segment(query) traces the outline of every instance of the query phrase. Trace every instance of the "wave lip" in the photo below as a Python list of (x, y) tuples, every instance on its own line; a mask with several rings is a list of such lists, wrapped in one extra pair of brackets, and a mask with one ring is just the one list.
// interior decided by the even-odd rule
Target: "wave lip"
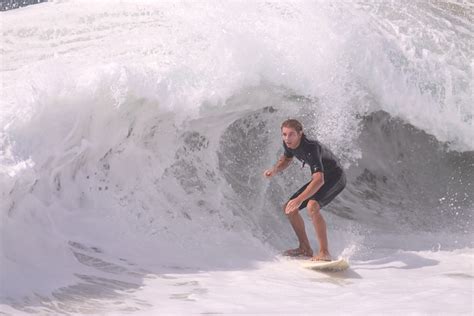
[[(363, 2), (332, 5), (308, 2), (280, 4), (259, 2), (251, 5), (208, 3), (193, 3), (185, 8), (164, 3), (124, 2), (119, 7), (107, 4), (84, 6), (75, 1), (47, 3), (24, 10), (4, 14), (7, 28), (2, 34), (6, 42), (2, 66), (8, 82), (3, 103), (15, 102), (14, 82), (22, 82), (36, 90), (48, 90), (40, 74), (44, 73), (49, 77), (58, 76), (58, 82), (63, 82), (65, 73), (60, 68), (69, 64), (72, 76), (67, 81), (83, 76), (82, 70), (99, 68), (105, 64), (129, 66), (132, 72), (114, 80), (125, 80), (136, 71), (140, 73), (134, 80), (151, 80), (154, 87), (149, 86), (149, 94), (158, 96), (161, 106), (178, 112), (187, 111), (196, 114), (202, 104), (220, 107), (239, 89), (267, 82), (273, 85), (288, 87), (300, 95), (317, 97), (334, 107), (350, 111), (355, 100), (355, 110), (361, 112), (382, 110), (401, 118), (433, 135), (458, 151), (473, 150), (472, 100), (470, 75), (472, 71), (468, 44), (473, 35), (466, 14), (469, 8), (459, 4), (445, 6), (441, 4), (392, 4)], [(126, 92), (126, 87), (114, 82), (117, 96)]]

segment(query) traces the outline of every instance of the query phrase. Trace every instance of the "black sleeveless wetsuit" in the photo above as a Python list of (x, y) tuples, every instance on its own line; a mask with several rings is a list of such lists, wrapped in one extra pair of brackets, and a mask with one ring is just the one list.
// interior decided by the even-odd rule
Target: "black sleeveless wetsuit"
[[(346, 182), (346, 176), (338, 160), (335, 156), (327, 147), (315, 140), (310, 140), (303, 134), (300, 145), (295, 149), (291, 149), (283, 142), (284, 150), (285, 148), (284, 155), (289, 158), (295, 157), (303, 163), (303, 167), (306, 163), (310, 167), (311, 173), (322, 172), (324, 175), (324, 185), (313, 195), (303, 202), (299, 208), (300, 210), (306, 207), (309, 200), (316, 200), (321, 208), (328, 204), (330, 202), (345, 188)], [(291, 196), (290, 200), (295, 198), (304, 191), (310, 182), (308, 182), (294, 194)]]

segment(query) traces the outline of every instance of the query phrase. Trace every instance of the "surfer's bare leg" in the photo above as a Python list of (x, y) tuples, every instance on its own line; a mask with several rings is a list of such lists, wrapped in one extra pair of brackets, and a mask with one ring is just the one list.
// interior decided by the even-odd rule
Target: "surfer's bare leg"
[(320, 212), (320, 207), (317, 201), (313, 200), (309, 200), (307, 206), (307, 210), (315, 229), (319, 243), (319, 251), (318, 255), (314, 256), (312, 260), (331, 260), (330, 254), (328, 248), (328, 244), (326, 224), (325, 221)]
[[(299, 255), (312, 256), (313, 254), (305, 229), (304, 221), (298, 211), (296, 211), (286, 215), (288, 218), (297, 236), (299, 243), (299, 247), (295, 249), (290, 249), (285, 252), (286, 255), (295, 256)], [(284, 204), (283, 210), (285, 213), (286, 204)]]

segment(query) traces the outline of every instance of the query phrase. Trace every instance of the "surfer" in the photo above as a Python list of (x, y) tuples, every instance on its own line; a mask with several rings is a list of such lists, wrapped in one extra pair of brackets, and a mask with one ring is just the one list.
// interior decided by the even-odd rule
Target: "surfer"
[[(337, 158), (326, 146), (315, 140), (308, 139), (304, 133), (302, 124), (294, 119), (288, 119), (281, 124), (281, 133), (283, 141), (284, 153), (279, 159), (275, 166), (265, 171), (263, 176), (270, 178), (288, 167), (294, 156), (302, 162), (302, 168), (307, 164), (311, 169), (312, 179), (291, 196), (288, 202), (286, 202), (283, 208), (297, 236), (299, 243), (299, 247), (285, 251), (283, 255), (292, 256), (305, 256), (312, 257), (312, 260), (330, 261), (331, 257), (329, 252), (325, 220), (319, 211), (334, 199), (344, 188), (346, 184), (345, 174)], [(304, 221), (298, 211), (306, 207), (313, 224), (319, 243), (319, 253), (314, 257), (305, 229)]]

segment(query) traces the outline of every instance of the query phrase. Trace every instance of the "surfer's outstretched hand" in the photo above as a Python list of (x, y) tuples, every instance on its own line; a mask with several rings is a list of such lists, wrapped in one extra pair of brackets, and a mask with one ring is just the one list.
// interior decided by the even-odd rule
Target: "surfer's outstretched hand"
[(273, 168), (271, 169), (269, 169), (265, 170), (264, 175), (265, 177), (269, 178), (275, 175), (275, 172)]

